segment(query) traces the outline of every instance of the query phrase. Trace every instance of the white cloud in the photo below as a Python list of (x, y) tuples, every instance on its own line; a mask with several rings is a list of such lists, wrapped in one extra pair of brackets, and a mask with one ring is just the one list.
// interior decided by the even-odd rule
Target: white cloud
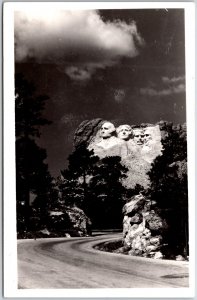
[(152, 84), (147, 87), (143, 88), (140, 89), (140, 94), (144, 95), (153, 96), (167, 96), (172, 94), (176, 94), (185, 92), (185, 85), (184, 80), (185, 82), (185, 76), (170, 77), (164, 76), (162, 78), (161, 76), (161, 81), (163, 88), (153, 88), (153, 86)]
[(176, 93), (180, 93), (185, 92), (185, 84), (180, 84), (174, 87), (173, 88), (173, 92)]
[(71, 66), (66, 68), (65, 69), (65, 73), (72, 79), (79, 81), (85, 81), (90, 79), (93, 72), (87, 68), (86, 68), (82, 66), (81, 67), (75, 66)]
[(47, 11), (45, 12), (33, 11), (17, 11), (15, 14), (15, 56), (17, 62), (24, 62), (32, 59), (42, 63), (51, 63), (59, 65), (65, 64), (65, 72), (72, 78), (76, 80), (88, 80), (97, 68), (102, 68), (114, 64), (122, 57), (134, 57), (139, 54), (139, 46), (143, 46), (144, 42), (137, 30), (135, 22), (126, 23), (118, 20), (114, 22), (104, 22), (98, 12), (89, 10), (85, 11)]
[(185, 76), (173, 77), (171, 78), (167, 77), (163, 76), (165, 77), (162, 77), (162, 81), (165, 83), (176, 83), (182, 81), (186, 80), (185, 79)]
[(141, 88), (140, 90), (140, 94), (144, 95), (153, 96), (167, 96), (172, 94), (176, 94), (180, 93), (185, 92), (185, 85), (183, 84), (179, 84), (179, 85), (172, 87), (171, 87), (167, 89), (158, 90), (151, 88)]

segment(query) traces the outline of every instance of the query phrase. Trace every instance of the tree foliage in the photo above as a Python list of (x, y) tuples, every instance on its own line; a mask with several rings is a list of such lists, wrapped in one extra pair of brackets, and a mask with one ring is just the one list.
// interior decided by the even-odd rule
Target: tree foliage
[(67, 169), (61, 171), (61, 175), (58, 180), (58, 184), (62, 199), (69, 205), (77, 205), (78, 207), (82, 207), (85, 200), (87, 196), (89, 184), (90, 179), (93, 174), (95, 166), (98, 163), (99, 159), (98, 157), (94, 155), (93, 151), (88, 150), (85, 144), (82, 144), (75, 148), (72, 154), (70, 154), (68, 158), (69, 164)]
[(128, 169), (121, 164), (121, 158), (118, 156), (114, 156), (112, 157), (106, 157), (101, 160), (97, 165), (94, 171), (93, 177), (91, 178), (90, 182), (91, 198), (87, 199), (89, 200), (87, 207), (88, 212), (94, 222), (95, 226), (102, 228), (121, 228), (122, 224), (122, 208), (125, 202), (126, 193), (127, 189), (123, 186), (122, 181), (126, 176)]
[(127, 168), (122, 166), (120, 157), (108, 157), (101, 159), (94, 155), (93, 151), (89, 151), (86, 145), (82, 144), (76, 148), (72, 154), (68, 158), (69, 162), (68, 169), (61, 171), (61, 175), (59, 178), (59, 187), (62, 199), (69, 205), (76, 205), (84, 210), (84, 211), (91, 220), (94, 227), (118, 227), (122, 222), (122, 218), (121, 214), (124, 196), (126, 190), (123, 186), (121, 180), (126, 176)]
[(15, 81), (15, 120), (16, 142), (16, 187), (17, 209), (17, 227), (19, 231), (29, 230), (33, 226), (31, 221), (32, 213), (32, 208), (30, 205), (30, 194), (35, 194), (35, 206), (38, 210), (41, 218), (41, 215), (46, 214), (46, 209), (49, 191), (51, 186), (52, 178), (49, 173), (47, 164), (43, 162), (47, 158), (46, 151), (38, 146), (35, 139), (40, 137), (39, 127), (50, 123), (49, 121), (42, 117), (42, 115), (45, 103), (48, 98), (47, 96), (37, 96), (33, 84), (25, 80), (22, 74), (16, 74)]
[(161, 211), (162, 216), (166, 219), (169, 227), (166, 233), (165, 240), (171, 250), (172, 253), (177, 254), (181, 254), (188, 255), (188, 201), (187, 178), (187, 142), (186, 133), (182, 130), (172, 130), (168, 132), (167, 137), (162, 141), (163, 145), (163, 155), (156, 158), (149, 173), (151, 183), (151, 187), (149, 191), (151, 198), (157, 201), (157, 204)]
[(40, 133), (39, 128), (44, 125), (52, 123), (43, 117), (42, 115), (45, 105), (45, 104), (49, 97), (45, 95), (36, 95), (35, 86), (31, 82), (27, 81), (21, 73), (16, 74), (15, 81), (15, 120), (16, 136), (17, 138), (26, 137), (40, 137)]

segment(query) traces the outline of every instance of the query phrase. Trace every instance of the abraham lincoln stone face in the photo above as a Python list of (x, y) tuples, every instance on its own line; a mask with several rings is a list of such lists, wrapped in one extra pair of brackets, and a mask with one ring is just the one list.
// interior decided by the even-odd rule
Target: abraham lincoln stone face
[(118, 138), (119, 138), (126, 141), (130, 139), (131, 134), (132, 130), (130, 126), (128, 125), (121, 125), (117, 128), (116, 132), (117, 130), (117, 134)]
[(152, 135), (149, 129), (146, 129), (144, 133), (144, 142), (145, 144), (152, 140)]
[(100, 136), (104, 139), (110, 138), (115, 130), (115, 128), (113, 124), (109, 122), (105, 122), (102, 126), (100, 130)]

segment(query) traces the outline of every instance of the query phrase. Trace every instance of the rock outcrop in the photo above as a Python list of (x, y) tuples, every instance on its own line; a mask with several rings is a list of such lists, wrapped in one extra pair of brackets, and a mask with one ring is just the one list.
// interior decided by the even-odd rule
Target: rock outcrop
[(124, 247), (127, 251), (129, 255), (148, 257), (157, 259), (164, 257), (161, 251), (162, 245), (162, 236), (164, 231), (167, 227), (165, 220), (162, 220), (158, 213), (154, 203), (156, 202), (146, 199), (142, 194), (132, 197), (131, 201), (125, 204), (123, 208), (124, 219), (123, 220), (123, 231)]
[[(34, 238), (32, 239), (41, 238), (65, 237), (78, 236), (76, 237), (83, 236), (87, 236), (91, 235), (91, 226), (92, 224), (90, 220), (86, 215), (83, 210), (74, 205), (75, 206), (60, 207), (50, 211), (49, 212), (47, 217), (45, 217), (45, 222), (40, 229), (40, 225), (36, 228), (26, 231), (21, 232), (17, 232), (17, 239), (23, 239)], [(35, 220), (35, 217), (29, 220), (34, 223), (39, 222), (39, 220)]]
[[(166, 130), (166, 123), (156, 124), (157, 125), (149, 124), (141, 124), (140, 126), (130, 125), (121, 125), (116, 128), (112, 123), (99, 119), (94, 119), (94, 120), (82, 122), (75, 133), (74, 141), (74, 145), (77, 146), (84, 142), (87, 144), (87, 148), (94, 151), (95, 155), (99, 156), (101, 159), (107, 156), (120, 156), (124, 165), (128, 168), (128, 175), (123, 184), (129, 188), (135, 188), (136, 184), (142, 185), (145, 189), (149, 186), (149, 178), (147, 174), (151, 167), (151, 164), (158, 155), (161, 155), (162, 151), (160, 127)], [(109, 128), (111, 124), (112, 129)]]
[(90, 220), (86, 215), (83, 210), (77, 207), (78, 206), (75, 206), (71, 207), (67, 207), (66, 212), (68, 215), (73, 228), (73, 229), (77, 230), (77, 231), (80, 236), (87, 235), (91, 234), (90, 229), (92, 224)]
[(81, 236), (85, 236), (91, 234), (90, 230), (91, 226), (91, 222), (90, 220), (85, 214), (83, 210), (74, 205), (74, 206), (65, 207), (64, 209), (56, 211), (50, 211), (50, 217), (49, 215), (50, 221), (50, 226), (49, 231), (53, 230), (58, 231), (61, 227), (61, 231), (65, 234), (68, 233), (72, 235)]
[(84, 142), (89, 145), (92, 141), (96, 135), (99, 130), (100, 126), (102, 125), (104, 121), (102, 119), (98, 118), (96, 119), (90, 120), (86, 120), (82, 122), (75, 132), (74, 141), (74, 146), (77, 146)]

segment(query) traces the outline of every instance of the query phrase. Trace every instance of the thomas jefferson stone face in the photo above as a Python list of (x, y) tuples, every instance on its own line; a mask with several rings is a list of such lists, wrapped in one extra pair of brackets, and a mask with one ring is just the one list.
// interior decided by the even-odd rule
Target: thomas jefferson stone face
[(138, 130), (134, 130), (133, 133), (134, 137), (133, 139), (136, 144), (140, 146), (143, 145), (144, 141), (144, 134), (143, 130), (137, 129)]
[(126, 141), (130, 139), (130, 137), (132, 130), (130, 126), (128, 125), (121, 125), (117, 128), (116, 132), (117, 131), (118, 138), (123, 139), (121, 140), (126, 140)]
[(100, 136), (104, 139), (110, 138), (112, 135), (112, 134), (115, 130), (115, 128), (113, 124), (109, 122), (105, 122), (102, 126), (100, 130)]

